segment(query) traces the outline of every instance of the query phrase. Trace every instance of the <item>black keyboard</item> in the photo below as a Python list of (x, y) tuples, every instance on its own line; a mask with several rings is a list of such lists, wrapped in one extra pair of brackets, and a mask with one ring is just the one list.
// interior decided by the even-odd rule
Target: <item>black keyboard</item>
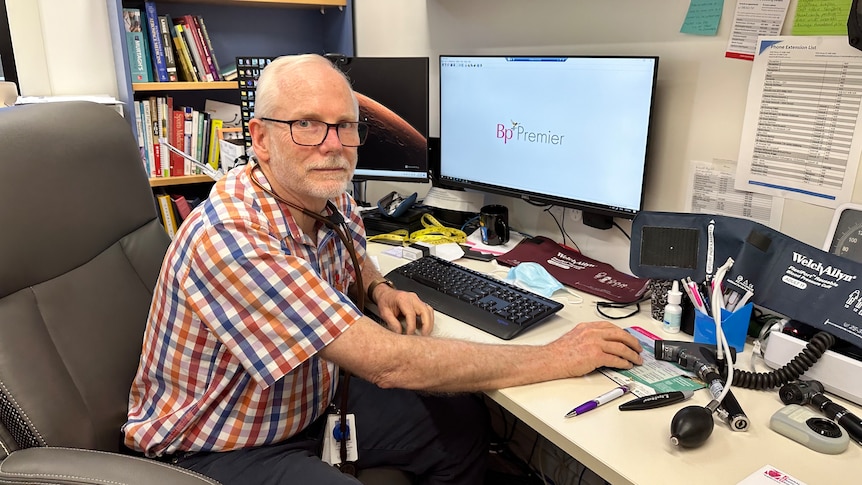
[(562, 304), (487, 275), (433, 256), (426, 256), (394, 269), (386, 275), (398, 289), (417, 293), (420, 298), (436, 310), (505, 340), (511, 339), (526, 329), (538, 323), (562, 309)]

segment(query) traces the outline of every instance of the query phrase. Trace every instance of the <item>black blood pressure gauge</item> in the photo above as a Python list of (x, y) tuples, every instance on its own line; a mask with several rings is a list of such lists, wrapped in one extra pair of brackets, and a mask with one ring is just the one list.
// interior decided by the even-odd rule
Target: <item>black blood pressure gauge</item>
[(862, 204), (846, 203), (836, 208), (823, 250), (862, 263)]

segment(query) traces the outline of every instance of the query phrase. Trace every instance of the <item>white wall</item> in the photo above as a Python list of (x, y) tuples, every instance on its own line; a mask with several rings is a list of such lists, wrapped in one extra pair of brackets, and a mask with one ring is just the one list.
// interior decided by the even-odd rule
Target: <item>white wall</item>
[(19, 79), (19, 93), (24, 96), (75, 95), (107, 95), (116, 96), (118, 92), (108, 20), (106, 0), (6, 0), (6, 4)]
[[(737, 159), (751, 62), (723, 58), (736, 2), (726, 1), (717, 37), (686, 36), (678, 32), (690, 0), (542, 0), (354, 0), (356, 53), (365, 56), (431, 56), (431, 133), (439, 135), (436, 58), (440, 54), (476, 53), (597, 54), (647, 54), (660, 56), (657, 101), (645, 204), (648, 210), (681, 211), (684, 207), (685, 182), (690, 160)], [(118, 94), (105, 0), (6, 0), (23, 95)], [(628, 240), (617, 230), (598, 231), (580, 224), (576, 211), (568, 210), (565, 226), (585, 254), (628, 271)], [(797, 201), (787, 200), (780, 231), (818, 247), (824, 238), (833, 211)], [(546, 213), (519, 200), (490, 195), (485, 200), (510, 206), (513, 227), (561, 240), (558, 228)], [(395, 184), (368, 182), (368, 199), (373, 201), (392, 190), (426, 193), (428, 184)], [(790, 15), (782, 33), (789, 34), (796, 0), (791, 0)], [(858, 186), (852, 200), (862, 202), (862, 190)], [(617, 220), (623, 228), (630, 229), (628, 221)]]

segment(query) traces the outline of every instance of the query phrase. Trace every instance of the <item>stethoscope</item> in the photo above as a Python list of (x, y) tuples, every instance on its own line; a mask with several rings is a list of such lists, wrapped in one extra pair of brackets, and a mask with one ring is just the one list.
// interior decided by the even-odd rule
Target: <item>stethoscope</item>
[[(365, 289), (362, 278), (361, 269), (353, 242), (349, 235), (345, 219), (332, 202), (327, 200), (327, 207), (332, 211), (328, 217), (314, 212), (285, 199), (263, 185), (255, 174), (255, 170), (263, 171), (257, 163), (251, 167), (249, 175), (253, 184), (279, 202), (298, 210), (304, 214), (322, 223), (327, 227), (333, 229), (348, 251), (355, 270), (356, 286), (356, 298), (355, 302), (361, 312), (365, 312)], [(340, 427), (340, 436), (346, 436), (350, 433), (347, 424), (347, 405), (349, 382), (351, 373), (343, 368), (343, 379), (341, 384)], [(352, 463), (347, 461), (347, 439), (340, 439), (340, 452), (341, 464), (339, 468), (345, 473), (356, 476), (356, 470)]]
[(263, 171), (258, 164), (252, 166), (249, 175), (253, 184), (260, 189), (278, 201), (292, 208), (299, 210), (304, 214), (322, 223), (327, 227), (334, 230), (343, 244), (344, 244), (349, 254), (355, 270), (356, 285), (357, 289), (355, 302), (359, 309), (364, 312), (365, 308), (365, 290), (362, 279), (361, 268), (359, 264), (357, 255), (344, 218), (332, 202), (328, 200), (326, 205), (329, 209), (331, 213), (328, 217), (307, 209), (280, 196), (270, 189), (264, 186), (255, 174), (255, 170)]

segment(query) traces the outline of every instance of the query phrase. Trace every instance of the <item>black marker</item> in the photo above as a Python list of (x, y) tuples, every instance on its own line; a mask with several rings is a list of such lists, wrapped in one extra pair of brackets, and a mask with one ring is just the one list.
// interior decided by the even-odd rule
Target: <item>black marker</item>
[(669, 405), (687, 400), (693, 396), (693, 391), (675, 391), (646, 396), (631, 400), (619, 406), (619, 410), (624, 411), (652, 409)]

